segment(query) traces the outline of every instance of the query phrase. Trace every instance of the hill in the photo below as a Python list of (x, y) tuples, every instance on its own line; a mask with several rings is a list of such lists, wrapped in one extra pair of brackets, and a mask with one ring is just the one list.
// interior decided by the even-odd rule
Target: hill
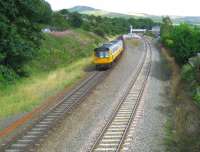
[(93, 15), (100, 16), (115, 17), (124, 17), (128, 18), (132, 17), (132, 15), (124, 14), (113, 12), (109, 12), (104, 10), (96, 9), (91, 7), (85, 6), (76, 6), (74, 7), (73, 7), (69, 9), (67, 9), (71, 12), (77, 12), (83, 14)]
[[(76, 6), (69, 9), (70, 12), (77, 12), (83, 14), (94, 15), (99, 16), (116, 17), (122, 17), (129, 18), (133, 17), (138, 18), (150, 18), (154, 20), (155, 21), (160, 22), (162, 20), (162, 16), (153, 15), (142, 13), (134, 13), (124, 14), (115, 12), (111, 12), (103, 10), (97, 9), (91, 7), (85, 6)], [(179, 24), (183, 22), (185, 22), (191, 24), (200, 24), (200, 17), (188, 16), (170, 16), (174, 24)]]
[(200, 17), (188, 16), (184, 17), (177, 17), (173, 19), (172, 17), (172, 20), (173, 22), (178, 24), (184, 22), (191, 24), (194, 24), (199, 25), (200, 23)]
[(76, 6), (74, 7), (69, 9), (71, 13), (72, 12), (76, 12), (83, 13), (87, 13), (87, 10), (88, 12), (98, 10), (91, 7), (85, 6)]

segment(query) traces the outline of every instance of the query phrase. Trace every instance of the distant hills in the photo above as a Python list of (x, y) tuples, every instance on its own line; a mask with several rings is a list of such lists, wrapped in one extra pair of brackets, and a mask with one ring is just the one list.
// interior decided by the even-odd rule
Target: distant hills
[(86, 13), (98, 10), (96, 9), (91, 7), (85, 6), (77, 6), (70, 8), (69, 11), (73, 12)]
[(118, 13), (105, 11), (104, 10), (96, 9), (91, 7), (85, 6), (76, 6), (69, 9), (70, 12), (77, 12), (83, 14), (93, 15), (100, 16), (115, 17), (124, 17), (129, 18), (127, 17), (132, 17), (132, 15)]
[[(83, 6), (76, 6), (69, 9), (70, 12), (77, 12), (83, 14), (94, 15), (99, 16), (116, 17), (121, 17), (128, 18), (132, 17), (139, 18), (150, 18), (154, 20), (155, 21), (160, 22), (162, 20), (162, 16), (151, 15), (143, 13), (134, 13), (124, 14), (115, 12), (111, 12), (99, 9), (91, 8), (93, 7)], [(174, 24), (179, 24), (183, 22), (186, 22), (190, 24), (196, 24), (200, 25), (200, 17), (186, 16), (170, 16)]]
[(174, 19), (171, 20), (175, 22), (175, 23), (179, 23), (186, 22), (186, 23), (200, 25), (200, 17), (195, 17), (190, 16), (186, 17), (178, 17)]

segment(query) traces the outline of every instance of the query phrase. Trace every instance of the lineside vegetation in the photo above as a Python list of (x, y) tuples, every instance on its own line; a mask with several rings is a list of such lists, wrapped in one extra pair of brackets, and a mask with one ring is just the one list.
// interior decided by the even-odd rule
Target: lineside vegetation
[(81, 79), (86, 75), (85, 71), (86, 67), (90, 66), (92, 60), (91, 55), (93, 48), (99, 43), (105, 41), (104, 39), (94, 34), (90, 33), (80, 30), (72, 30), (66, 34), (62, 36), (55, 36), (55, 34), (45, 34), (42, 43), (41, 47), (38, 51), (39, 55), (37, 56), (25, 65), (24, 64), (24, 68), (29, 74), (29, 76), (18, 79), (11, 85), (1, 85), (0, 98), (0, 119), (9, 116), (23, 112), (27, 112), (31, 110), (45, 101), (48, 97), (56, 94), (60, 91), (64, 89), (73, 85), (76, 81)]
[[(200, 28), (195, 26), (186, 24), (182, 24), (178, 26), (173, 26), (171, 21), (169, 17), (165, 17), (162, 24), (161, 29), (161, 43), (170, 51), (166, 51), (167, 56), (172, 60), (168, 62), (171, 64), (173, 73), (177, 77), (172, 77), (171, 83), (173, 83), (170, 89), (173, 90), (172, 105), (171, 104), (169, 115), (170, 115), (169, 119), (166, 123), (166, 138), (165, 136), (166, 151), (173, 151), (182, 152), (187, 151), (198, 152), (200, 148), (200, 134), (199, 130), (200, 122), (200, 108), (199, 110), (200, 102), (200, 57), (196, 54), (200, 52)], [(177, 69), (177, 63), (178, 63), (179, 67)], [(178, 71), (180, 67), (181, 72)], [(176, 62), (172, 59), (174, 58)]]
[[(50, 95), (54, 94), (83, 77), (85, 73), (84, 68), (90, 64), (92, 51), (98, 45), (106, 41), (106, 37), (114, 37), (123, 33), (127, 33), (131, 23), (136, 28), (144, 28), (151, 29), (152, 26), (156, 24), (150, 19), (137, 19), (131, 18), (127, 19), (123, 18), (112, 18), (74, 13), (72, 13), (65, 9), (54, 12), (45, 0), (9, 0), (5, 1), (0, 1), (0, 91), (0, 118), (19, 113), (29, 111), (38, 105)], [(45, 30), (52, 31), (45, 33)], [(61, 32), (59, 34), (55, 32)]]
[(195, 101), (199, 104), (200, 104), (200, 59), (197, 55), (200, 51), (200, 28), (198, 27), (186, 24), (185, 23), (178, 26), (173, 26), (171, 21), (169, 17), (165, 17), (167, 18), (163, 18), (163, 22), (161, 28), (161, 38), (162, 44), (171, 50), (171, 54), (175, 57), (176, 62), (182, 67), (182, 80), (186, 81), (190, 87), (191, 93)]
[(59, 11), (53, 12), (50, 6), (46, 1), (42, 0), (10, 0), (6, 1), (2, 1), (0, 4), (0, 39), (1, 43), (0, 48), (0, 82), (6, 83), (28, 75), (27, 71), (23, 67), (31, 60), (38, 56), (39, 52), (38, 51), (42, 44), (42, 39), (46, 38), (45, 37), (41, 30), (47, 28), (55, 31), (63, 31), (69, 29), (80, 28), (86, 31), (93, 32), (102, 37), (109, 36), (118, 35), (123, 33), (127, 33), (129, 27), (131, 23), (136, 28), (145, 28), (150, 29), (155, 23), (150, 19), (136, 19), (132, 18), (128, 19), (120, 18), (111, 18), (98, 16), (88, 15), (83, 15), (76, 13), (71, 13), (65, 9)]

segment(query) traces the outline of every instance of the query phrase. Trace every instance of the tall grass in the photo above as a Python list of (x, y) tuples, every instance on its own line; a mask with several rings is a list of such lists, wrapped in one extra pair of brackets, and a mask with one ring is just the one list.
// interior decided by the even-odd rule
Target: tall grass
[(163, 54), (168, 62), (172, 70), (171, 80), (170, 85), (170, 99), (172, 100), (169, 112), (169, 116), (168, 120), (165, 125), (165, 136), (164, 143), (166, 147), (166, 151), (173, 152), (199, 152), (200, 144), (200, 133), (199, 129), (200, 123), (200, 111), (195, 104), (194, 105), (192, 99), (188, 93), (188, 84), (181, 80), (181, 76), (185, 76), (183, 78), (189, 79), (190, 81), (193, 79), (190, 75), (192, 71), (187, 67), (189, 66), (185, 67), (184, 71), (181, 72), (179, 67), (176, 63), (174, 59), (170, 56), (169, 51), (163, 48), (161, 50)]
[(45, 39), (39, 53), (41, 54), (23, 68), (31, 75), (27, 78), (24, 78), (19, 80), (15, 83), (11, 85), (1, 86), (0, 99), (0, 118), (2, 118), (19, 113), (31, 111), (34, 108), (42, 103), (46, 99), (50, 96), (54, 95), (65, 88), (65, 87), (69, 86), (78, 80), (85, 76), (84, 68), (91, 64), (91, 55), (93, 49), (97, 44), (102, 42), (104, 40), (99, 37), (91, 33), (86, 33), (82, 31), (78, 30), (79, 31), (72, 31), (71, 34), (61, 37), (57, 37), (50, 35), (45, 35)]

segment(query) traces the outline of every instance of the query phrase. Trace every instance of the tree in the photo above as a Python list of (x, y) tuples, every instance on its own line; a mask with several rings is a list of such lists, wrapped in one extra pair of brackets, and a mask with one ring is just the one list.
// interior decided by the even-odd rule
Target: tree
[(172, 22), (170, 18), (171, 17), (166, 16), (168, 17), (163, 17), (161, 25), (160, 34), (161, 32), (161, 40), (164, 44), (168, 45), (166, 44), (171, 41), (169, 39), (173, 26)]
[(4, 78), (8, 77), (9, 73), (15, 73), (21, 75), (24, 73), (22, 69), (23, 65), (28, 61), (35, 55), (37, 54), (37, 49), (39, 48), (42, 37), (41, 32), (41, 24), (49, 23), (51, 19), (52, 11), (49, 4), (43, 0), (14, 0), (16, 1), (11, 0), (3, 1), (5, 0), (0, 0), (0, 77), (4, 76)]
[(170, 39), (173, 41), (173, 45), (170, 48), (174, 51), (172, 52), (175, 57), (177, 62), (181, 64), (183, 64), (187, 62), (189, 58), (195, 56), (200, 49), (200, 43), (199, 45), (200, 37), (200, 33), (199, 29), (195, 29), (195, 28), (187, 24), (181, 24), (180, 26), (174, 27), (172, 33), (171, 31), (171, 35)]
[(52, 28), (56, 30), (65, 30), (69, 28), (70, 26), (68, 22), (67, 21), (66, 16), (65, 16), (58, 12), (54, 12), (52, 17), (52, 21), (51, 26), (54, 26)]
[(81, 26), (83, 22), (82, 17), (81, 19), (81, 14), (74, 12), (76, 13), (71, 13), (69, 16), (69, 21), (72, 27), (78, 28), (81, 27)]
[(189, 58), (195, 56), (200, 49), (200, 29), (196, 27), (189, 25), (185, 23), (181, 24), (178, 26), (173, 26), (171, 21), (169, 17), (165, 17), (167, 18), (163, 18), (163, 22), (161, 25), (161, 39), (163, 44), (167, 47), (171, 49), (173, 51), (171, 51), (177, 62), (178, 63), (182, 65), (183, 64), (187, 63)]
[(67, 9), (63, 9), (59, 11), (60, 14), (65, 15), (69, 15), (69, 11)]
[(94, 29), (94, 32), (100, 36), (104, 37), (105, 35), (105, 33), (102, 28), (98, 27)]

